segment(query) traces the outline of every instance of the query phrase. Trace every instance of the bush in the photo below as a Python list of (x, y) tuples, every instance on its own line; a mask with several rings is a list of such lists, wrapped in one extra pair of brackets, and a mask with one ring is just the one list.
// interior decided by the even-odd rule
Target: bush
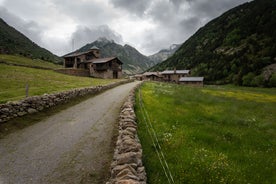
[(242, 77), (242, 85), (245, 86), (252, 86), (252, 82), (255, 76), (254, 73), (251, 72), (246, 75)]
[(261, 75), (256, 76), (253, 80), (252, 79), (251, 86), (254, 86), (263, 87), (265, 82), (264, 77)]
[(270, 78), (269, 81), (269, 87), (276, 87), (276, 73), (273, 73)]

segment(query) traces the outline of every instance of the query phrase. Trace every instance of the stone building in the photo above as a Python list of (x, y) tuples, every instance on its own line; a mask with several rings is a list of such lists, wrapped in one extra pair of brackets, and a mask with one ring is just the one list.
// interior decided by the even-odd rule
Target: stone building
[(181, 77), (179, 80), (179, 84), (191, 85), (196, 86), (203, 86), (203, 83), (204, 77)]
[(162, 72), (161, 73), (162, 77), (163, 75), (163, 81), (169, 82), (173, 82), (178, 83), (180, 78), (183, 77), (185, 77), (189, 75), (190, 74), (190, 70), (179, 70), (173, 69), (175, 70), (166, 70)]
[(63, 56), (64, 60), (64, 68), (69, 70), (64, 71), (63, 73), (71, 74), (74, 75), (78, 75), (78, 73), (84, 73), (84, 71), (88, 75), (92, 77), (103, 78), (122, 78), (122, 64), (123, 64), (117, 57), (101, 58), (99, 48), (93, 46), (91, 49), (85, 52), (77, 52), (69, 54)]

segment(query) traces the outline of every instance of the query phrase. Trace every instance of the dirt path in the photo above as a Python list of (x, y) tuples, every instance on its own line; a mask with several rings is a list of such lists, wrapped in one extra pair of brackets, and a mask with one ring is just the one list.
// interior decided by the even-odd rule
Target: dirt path
[(0, 140), (0, 184), (16, 183), (21, 184), (27, 183), (32, 184), (53, 183), (57, 184), (62, 183), (104, 183), (104, 179), (109, 171), (110, 162), (113, 154), (112, 140), (115, 124), (118, 117), (121, 105), (131, 89), (139, 82), (134, 82), (114, 88), (58, 113), (41, 122), (9, 135)]

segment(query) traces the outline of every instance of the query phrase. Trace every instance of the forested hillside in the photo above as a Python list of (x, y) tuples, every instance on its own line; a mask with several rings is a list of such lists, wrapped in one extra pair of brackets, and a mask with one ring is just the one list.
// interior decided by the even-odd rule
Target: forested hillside
[(186, 41), (174, 55), (162, 63), (152, 68), (151, 70), (163, 70), (167, 68), (188, 69), (192, 69), (192, 75), (204, 76), (206, 82), (219, 84), (232, 83), (239, 85), (252, 86), (276, 86), (276, 73), (275, 75), (276, 66), (276, 0), (256, 0), (249, 3), (246, 3), (230, 10), (219, 17), (211, 21), (206, 25), (198, 30), (195, 34)]

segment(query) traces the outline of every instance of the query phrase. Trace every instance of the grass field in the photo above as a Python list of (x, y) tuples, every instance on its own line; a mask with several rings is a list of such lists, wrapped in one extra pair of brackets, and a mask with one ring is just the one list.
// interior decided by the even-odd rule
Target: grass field
[[(158, 83), (144, 83), (141, 88), (140, 95), (137, 91), (136, 98), (136, 112), (139, 124), (139, 129), (138, 134), (142, 144), (143, 150), (143, 161), (146, 168), (149, 184), (164, 184), (173, 183), (168, 180), (158, 158), (158, 154), (163, 153), (170, 170), (174, 183), (181, 184), (219, 183), (256, 184), (266, 184), (276, 183), (276, 156), (275, 152), (276, 140), (276, 89), (245, 88), (230, 86), (207, 86), (203, 88), (196, 88), (170, 84)], [(154, 136), (155, 134), (162, 149), (156, 145), (156, 141)], [(145, 121), (147, 114), (148, 112), (148, 121)], [(154, 134), (152, 130), (150, 124), (156, 133)], [(170, 172), (166, 170), (168, 177)]]
[(29, 87), (29, 96), (40, 95), (47, 93), (49, 94), (51, 93), (63, 91), (75, 88), (87, 87), (91, 86), (102, 85), (114, 82), (119, 80), (113, 79), (99, 79), (84, 77), (80, 77), (65, 75), (49, 70), (36, 69), (24, 67), (6, 65), (4, 64), (0, 64), (0, 103), (4, 103), (8, 101), (12, 101), (22, 99), (24, 98), (26, 93), (25, 88), (27, 83)]
[(21, 56), (14, 55), (10, 55), (0, 54), (0, 60), (7, 62), (7, 63), (16, 64), (24, 65), (28, 66), (45, 67), (43, 68), (55, 69), (60, 68), (63, 66), (48, 62), (38, 59), (32, 59)]

